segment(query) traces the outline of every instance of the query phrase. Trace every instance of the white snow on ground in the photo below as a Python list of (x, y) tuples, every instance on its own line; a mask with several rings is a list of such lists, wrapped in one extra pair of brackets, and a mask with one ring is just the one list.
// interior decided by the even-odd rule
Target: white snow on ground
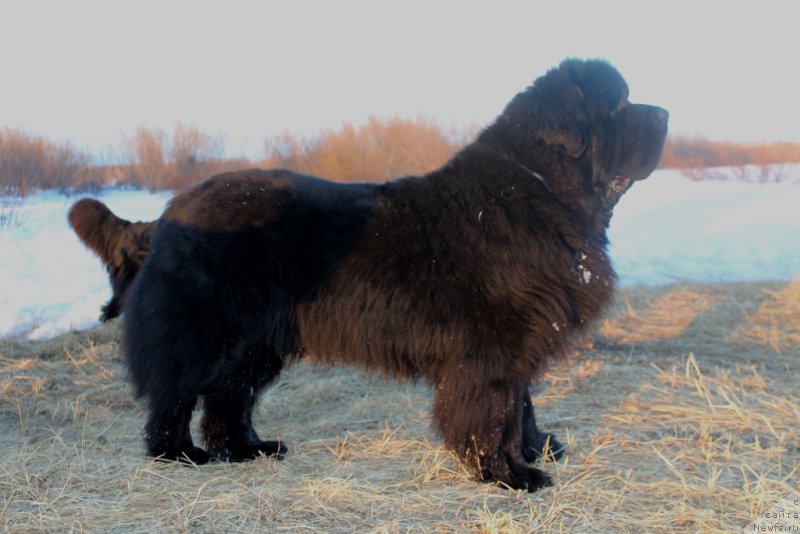
[[(54, 192), (46, 192), (28, 198), (18, 211), (19, 226), (0, 228), (0, 335), (23, 335), (32, 339), (47, 338), (72, 328), (85, 328), (98, 323), (99, 308), (111, 295), (108, 277), (98, 258), (84, 247), (73, 232), (66, 219), (68, 209), (77, 198), (69, 198)], [(166, 193), (153, 195), (147, 192), (112, 190), (95, 196), (105, 203), (119, 216), (132, 220), (149, 220), (158, 218), (171, 194)]]
[[(799, 166), (791, 183), (760, 185), (725, 182), (692, 182), (676, 172), (658, 171), (645, 181), (634, 185), (617, 206), (609, 233), (611, 244), (610, 253), (622, 285), (646, 284), (654, 285), (680, 281), (717, 282), (721, 281), (790, 280), (800, 276), (800, 173)], [(66, 221), (67, 210), (77, 198), (68, 198), (53, 192), (44, 192), (27, 199), (18, 212), (19, 225), (0, 228), (0, 336), (17, 335), (34, 339), (47, 338), (72, 328), (82, 329), (97, 324), (101, 306), (111, 295), (107, 275), (99, 260), (81, 245)], [(171, 194), (124, 190), (110, 190), (96, 196), (120, 216), (132, 220), (150, 220), (158, 218)]]
[(783, 183), (766, 185), (712, 181), (692, 182), (677, 172), (657, 171), (646, 181), (634, 185), (617, 206), (609, 232), (611, 243), (610, 253), (622, 285), (646, 284), (654, 285), (680, 281), (721, 282), (764, 280), (790, 280), (800, 275), (800, 167), (796, 167), (793, 179)]

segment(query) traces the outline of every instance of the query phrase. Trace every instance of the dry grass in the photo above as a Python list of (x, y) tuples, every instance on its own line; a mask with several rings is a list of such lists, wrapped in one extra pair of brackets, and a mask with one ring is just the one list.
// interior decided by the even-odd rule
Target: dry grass
[(753, 518), (798, 488), (800, 477), (800, 364), (798, 283), (626, 289), (589, 344), (544, 376), (535, 399), (542, 425), (567, 441), (570, 451), (563, 461), (545, 465), (556, 486), (530, 495), (475, 482), (443, 447), (429, 426), (430, 392), (424, 385), (389, 383), (354, 370), (296, 365), (261, 400), (255, 423), (264, 436), (287, 440), (291, 453), (281, 462), (266, 458), (247, 464), (182, 467), (143, 459), (140, 435), (144, 412), (131, 398), (119, 352), (116, 324), (43, 342), (0, 341), (0, 530), (11, 532), (482, 532), (738, 532)]
[(644, 310), (638, 310), (632, 306), (629, 300), (625, 300), (625, 312), (603, 322), (599, 329), (599, 333), (620, 342), (635, 344), (678, 338), (693, 324), (700, 315), (706, 312), (718, 301), (719, 293), (708, 289), (691, 289), (687, 287), (669, 292), (649, 303)]
[(730, 338), (735, 341), (743, 341), (770, 346), (777, 352), (794, 349), (800, 349), (800, 297), (800, 279), (779, 290), (769, 291), (770, 299), (748, 318), (748, 322), (736, 329)]

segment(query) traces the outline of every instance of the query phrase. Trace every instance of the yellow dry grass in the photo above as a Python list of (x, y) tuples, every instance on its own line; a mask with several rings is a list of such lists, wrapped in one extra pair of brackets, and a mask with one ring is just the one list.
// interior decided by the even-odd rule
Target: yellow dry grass
[(694, 322), (697, 317), (712, 307), (718, 299), (719, 294), (707, 289), (700, 289), (681, 288), (665, 294), (646, 306), (643, 311), (635, 309), (629, 301), (625, 301), (625, 313), (604, 321), (599, 328), (599, 333), (606, 337), (613, 338), (620, 342), (634, 344), (680, 337)]
[(116, 324), (43, 342), (0, 340), (0, 531), (16, 533), (39, 532), (157, 533), (162, 532), (477, 532), (740, 532), (745, 524), (800, 487), (800, 346), (795, 342), (800, 315), (795, 299), (797, 282), (626, 289), (588, 344), (543, 376), (534, 399), (542, 426), (557, 433), (570, 447), (563, 461), (544, 465), (556, 485), (533, 495), (475, 482), (443, 447), (429, 426), (430, 392), (424, 385), (390, 382), (350, 369), (294, 365), (262, 398), (254, 420), (262, 436), (287, 440), (291, 451), (283, 462), (265, 458), (250, 463), (184, 467), (145, 460), (140, 437), (144, 411), (131, 397), (119, 351)]
[(783, 289), (768, 291), (770, 298), (753, 315), (749, 317), (747, 323), (742, 325), (733, 332), (731, 339), (735, 341), (742, 341), (754, 343), (760, 345), (768, 345), (778, 352), (792, 348), (796, 349), (800, 348), (800, 303), (800, 281), (799, 279)]

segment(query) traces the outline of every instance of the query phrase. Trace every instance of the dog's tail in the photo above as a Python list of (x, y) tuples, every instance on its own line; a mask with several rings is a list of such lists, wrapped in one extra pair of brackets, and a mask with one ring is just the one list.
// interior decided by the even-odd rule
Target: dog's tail
[(68, 220), (76, 234), (85, 245), (99, 256), (109, 274), (113, 292), (112, 298), (103, 308), (102, 320), (107, 320), (119, 315), (128, 289), (151, 249), (151, 239), (156, 226), (156, 221), (142, 222), (131, 222), (116, 216), (105, 204), (94, 199), (84, 198), (75, 203), (69, 211)]
[(129, 222), (118, 217), (103, 203), (89, 198), (84, 198), (75, 203), (70, 210), (68, 216), (69, 223), (77, 235), (87, 247), (98, 255), (103, 263), (107, 266), (113, 262), (114, 256), (114, 246), (119, 240), (119, 234), (124, 231)]

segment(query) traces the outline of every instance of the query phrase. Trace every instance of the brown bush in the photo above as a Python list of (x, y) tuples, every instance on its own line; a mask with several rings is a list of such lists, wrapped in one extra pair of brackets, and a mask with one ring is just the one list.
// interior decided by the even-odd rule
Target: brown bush
[(90, 156), (67, 143), (58, 144), (42, 137), (11, 129), (0, 129), (0, 194), (9, 195), (25, 196), (34, 188), (50, 188), (65, 191), (71, 188), (99, 185), (100, 176), (90, 170)]
[(195, 171), (190, 174), (181, 172), (174, 172), (167, 177), (163, 184), (163, 189), (177, 191), (181, 190), (189, 186), (210, 176), (224, 172), (228, 172), (250, 168), (255, 165), (245, 158), (202, 160), (196, 167)]
[[(57, 143), (40, 136), (9, 129), (0, 129), (0, 195), (25, 195), (33, 188), (49, 188), (63, 191), (99, 187), (111, 183), (129, 184), (154, 190), (180, 190), (213, 174), (252, 167), (253, 163), (245, 158), (226, 159), (222, 136), (206, 134), (195, 127), (178, 122), (171, 136), (159, 129), (138, 128), (134, 135), (124, 138), (119, 150), (113, 157), (107, 154), (99, 156), (104, 163), (67, 143)], [(429, 119), (371, 118), (359, 127), (347, 122), (337, 129), (327, 129), (310, 138), (299, 137), (287, 132), (265, 142), (265, 158), (258, 164), (264, 168), (279, 167), (343, 182), (366, 181), (382, 181), (399, 176), (425, 173), (442, 165), (475, 135), (477, 127), (447, 130)], [(670, 136), (665, 146), (660, 168), (679, 169), (694, 180), (723, 179), (761, 183), (782, 181), (790, 174), (790, 164), (800, 162), (800, 144), (788, 143), (752, 144), (718, 141), (682, 136)], [(724, 171), (716, 167), (735, 167)]]
[(721, 179), (730, 178), (730, 173), (724, 173), (713, 169), (717, 167), (737, 167), (733, 175), (735, 180), (761, 183), (782, 181), (788, 174), (788, 164), (800, 162), (800, 144), (783, 142), (777, 143), (739, 143), (678, 136), (670, 136), (665, 145), (660, 164), (660, 168), (684, 169), (684, 174), (695, 180), (708, 179)]
[(201, 132), (198, 128), (178, 122), (175, 127), (170, 146), (170, 159), (174, 167), (175, 174), (186, 177), (195, 177), (206, 174), (206, 167), (213, 166), (224, 158), (224, 143), (221, 135), (214, 136)]
[(138, 128), (136, 134), (123, 140), (121, 161), (123, 165), (114, 170), (120, 181), (152, 190), (180, 190), (211, 175), (221, 172), (245, 168), (253, 165), (246, 159), (226, 159), (224, 155), (224, 142), (221, 135), (210, 135), (193, 126), (178, 121), (171, 137), (160, 129)]
[(125, 137), (123, 141), (122, 162), (125, 166), (126, 175), (123, 181), (139, 186), (146, 187), (152, 191), (164, 189), (164, 183), (171, 171), (165, 157), (167, 139), (162, 129), (151, 129), (141, 126), (132, 137)]
[(327, 129), (311, 139), (298, 138), (287, 132), (265, 142), (266, 159), (261, 162), (262, 166), (287, 168), (297, 172), (315, 175), (342, 182), (381, 181), (404, 175), (425, 173), (442, 165), (461, 147), (475, 131), (460, 132), (456, 130), (448, 132), (431, 120), (421, 118), (414, 120), (396, 118), (386, 119), (370, 117), (367, 123), (357, 127), (347, 122), (338, 130)]

